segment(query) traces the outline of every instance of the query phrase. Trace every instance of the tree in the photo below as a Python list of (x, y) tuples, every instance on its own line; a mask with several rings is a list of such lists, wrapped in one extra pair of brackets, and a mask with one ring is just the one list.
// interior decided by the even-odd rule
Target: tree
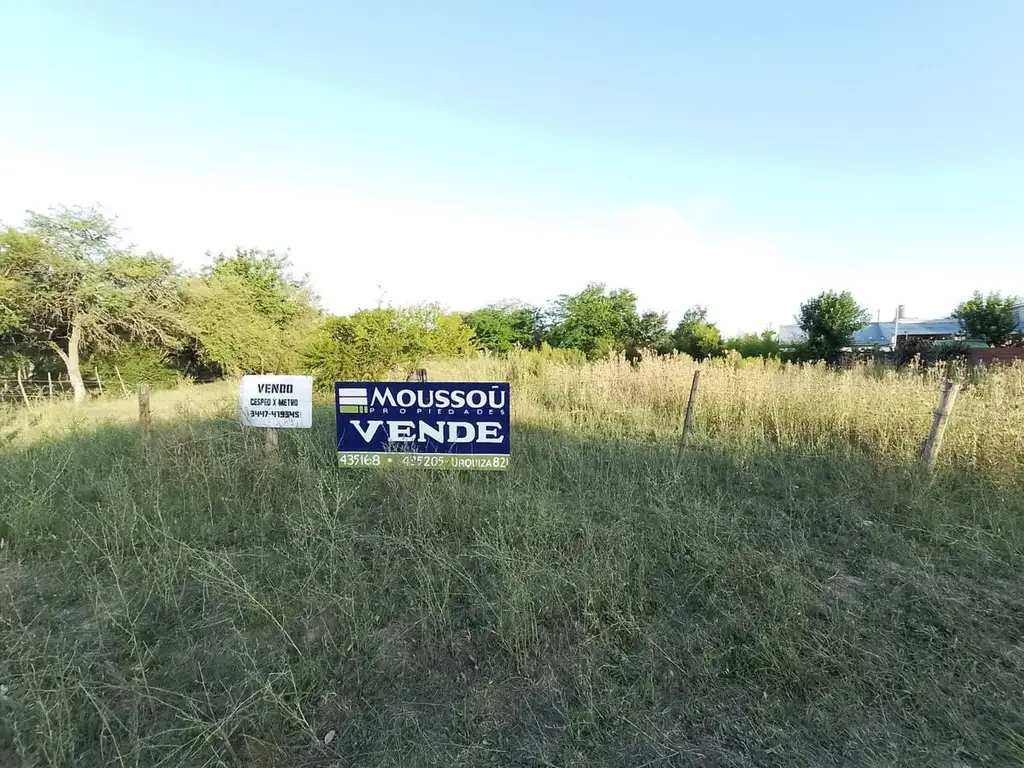
[(848, 291), (841, 292), (830, 291), (824, 292), (802, 304), (796, 320), (806, 336), (806, 347), (809, 353), (816, 358), (832, 363), (837, 362), (842, 349), (851, 345), (854, 334), (869, 323), (869, 315), (866, 310), (859, 306)]
[(724, 351), (724, 346), (720, 332), (716, 325), (708, 321), (706, 308), (697, 304), (685, 312), (673, 335), (676, 349), (680, 352), (688, 355), (697, 360), (721, 355)]
[(674, 348), (674, 341), (672, 335), (667, 328), (667, 314), (648, 310), (638, 317), (634, 316), (627, 325), (626, 333), (627, 339), (627, 347), (632, 347), (638, 350), (652, 350), (662, 354), (669, 354)]
[[(0, 335), (16, 328), (20, 324), (21, 318), (17, 310), (18, 300), (18, 283), (8, 275), (0, 274)], [(5, 269), (12, 270), (11, 265), (7, 265)]]
[(1003, 297), (997, 292), (984, 296), (976, 290), (971, 299), (959, 304), (951, 316), (959, 320), (962, 328), (969, 337), (983, 340), (992, 346), (1002, 346), (1007, 344), (1017, 335), (1018, 321), (1016, 310), (1019, 300), (1012, 296)]
[(735, 350), (745, 358), (759, 357), (763, 358), (778, 357), (780, 352), (780, 346), (774, 331), (766, 330), (760, 334), (751, 333), (729, 339), (725, 344), (726, 348)]
[(288, 258), (269, 251), (235, 249), (234, 255), (217, 254), (199, 277), (188, 281), (185, 293), (185, 324), (192, 338), (190, 346), (198, 363), (232, 373), (288, 372), (300, 368), (302, 350), (315, 330), (319, 319), (319, 310), (305, 278), (299, 279), (292, 277)]
[(531, 348), (538, 345), (540, 331), (539, 312), (535, 307), (513, 304), (486, 307), (467, 314), (462, 320), (473, 330), (476, 347), (497, 354), (506, 353), (514, 348)]
[(349, 317), (328, 317), (304, 352), (305, 368), (318, 381), (378, 379), (415, 356), (418, 351), (411, 330), (399, 311), (389, 308), (380, 308), (358, 312)]
[(475, 348), (473, 331), (458, 314), (446, 312), (441, 306), (435, 303), (425, 303), (398, 311), (404, 318), (411, 338), (412, 348), (416, 350), (416, 357), (460, 357), (470, 354)]
[(636, 295), (625, 289), (608, 292), (603, 284), (591, 283), (580, 294), (562, 296), (557, 299), (550, 312), (550, 328), (546, 340), (554, 347), (579, 349), (590, 359), (601, 357), (610, 352), (623, 349), (629, 340), (629, 332), (637, 325)]
[(428, 305), (409, 309), (382, 308), (359, 311), (348, 317), (330, 317), (325, 320), (304, 353), (306, 370), (324, 384), (337, 380), (366, 380), (379, 379), (399, 369), (416, 367), (424, 358), (432, 356), (460, 356), (472, 351), (472, 332), (457, 315), (443, 313), (435, 306)]
[(180, 283), (172, 261), (152, 254), (137, 255), (121, 244), (116, 224), (95, 209), (59, 208), (44, 214), (29, 212), (23, 231), (10, 229), (0, 236), (0, 276), (4, 276), (3, 301), (16, 308), (6, 316), (24, 349), (50, 348), (62, 361), (74, 390), (76, 404), (82, 403), (87, 397), (80, 365), (84, 354), (112, 349), (129, 340), (169, 344), (179, 331)]
[(279, 327), (284, 327), (300, 316), (308, 314), (316, 305), (317, 301), (308, 284), (308, 275), (297, 278), (291, 274), (292, 264), (287, 254), (282, 255), (273, 250), (246, 249), (236, 248), (235, 253), (229, 256), (222, 253), (212, 256), (207, 252), (207, 257), (212, 259), (212, 263), (202, 271), (206, 278), (237, 278), (245, 287), (247, 300), (252, 306), (254, 311)]

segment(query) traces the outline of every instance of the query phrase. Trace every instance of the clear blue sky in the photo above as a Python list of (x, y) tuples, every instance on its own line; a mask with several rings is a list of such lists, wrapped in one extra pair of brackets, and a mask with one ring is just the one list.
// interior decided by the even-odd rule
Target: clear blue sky
[[(623, 2), (604, 1), (464, 2), (46, 2), (8, 3), (0, 12), (0, 76), (6, 108), (0, 148), (7, 155), (30, 145), (34, 150), (114, 156), (126, 166), (158, 162), (222, 177), (280, 179), (299, 185), (342, 185), (376, 195), (435, 201), (549, 222), (634, 209), (662, 208), (697, 215), (705, 237), (768, 237), (793, 256), (794, 264), (845, 259), (850, 270), (888, 270), (903, 258), (916, 269), (934, 259), (943, 271), (983, 270), (985, 284), (959, 279), (955, 286), (1024, 293), (1024, 2), (1018, 0)], [(788, 319), (794, 308), (765, 303), (763, 320)], [(588, 278), (585, 255), (569, 255), (580, 281)], [(913, 284), (899, 299), (929, 305)], [(1004, 262), (1013, 284), (990, 284)], [(547, 296), (574, 288), (554, 279)], [(723, 262), (723, 280), (742, 280)]]

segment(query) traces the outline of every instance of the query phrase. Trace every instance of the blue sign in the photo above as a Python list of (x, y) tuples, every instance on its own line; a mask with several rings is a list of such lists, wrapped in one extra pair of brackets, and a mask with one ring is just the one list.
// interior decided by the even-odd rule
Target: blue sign
[(355, 467), (404, 467), (433, 469), (454, 468), (458, 469), (503, 470), (509, 467), (510, 441), (510, 387), (508, 383), (398, 382), (335, 382), (335, 400), (339, 465)]

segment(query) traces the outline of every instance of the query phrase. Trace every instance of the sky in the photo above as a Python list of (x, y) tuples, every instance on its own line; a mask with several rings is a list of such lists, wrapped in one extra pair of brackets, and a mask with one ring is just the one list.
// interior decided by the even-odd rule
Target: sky
[(1020, 0), (722, 0), (718, 2), (577, 0), (362, 2), (327, 0), (144, 3), (107, 0), (0, 2), (0, 222), (20, 225), (26, 210), (97, 204), (116, 217), (131, 241), (196, 269), (207, 251), (230, 251), (236, 246), (287, 250), (331, 312), (435, 300), (460, 312), (507, 298), (541, 303), (594, 281), (636, 292), (640, 308), (667, 311), (672, 319), (699, 302), (727, 334), (791, 323), (801, 301), (825, 289), (848, 290), (874, 315), (891, 318), (898, 303), (920, 318), (944, 316), (975, 289), (1024, 295), (1024, 6)]

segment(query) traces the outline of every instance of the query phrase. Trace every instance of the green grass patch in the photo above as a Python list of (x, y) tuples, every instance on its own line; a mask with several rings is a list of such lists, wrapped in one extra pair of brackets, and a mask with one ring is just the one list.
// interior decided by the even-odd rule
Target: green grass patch
[[(475, 765), (542, 766), (647, 765), (981, 765), (1020, 762), (1024, 732), (1024, 571), (1021, 567), (1024, 496), (983, 466), (946, 466), (932, 479), (876, 450), (795, 451), (752, 427), (741, 442), (714, 437), (725, 410), (700, 424), (698, 445), (679, 461), (656, 401), (640, 405), (631, 435), (597, 429), (598, 418), (619, 418), (581, 389), (553, 398), (586, 411), (577, 428), (546, 417), (539, 402), (518, 400), (511, 469), (502, 473), (337, 468), (330, 409), (318, 413), (314, 430), (282, 432), (280, 457), (266, 456), (260, 433), (244, 432), (231, 418), (231, 392), (156, 395), (157, 425), (146, 439), (126, 416), (45, 429), (53, 415), (6, 442), (0, 475), (0, 765), (150, 766)], [(738, 423), (767, 424), (747, 406)]]

